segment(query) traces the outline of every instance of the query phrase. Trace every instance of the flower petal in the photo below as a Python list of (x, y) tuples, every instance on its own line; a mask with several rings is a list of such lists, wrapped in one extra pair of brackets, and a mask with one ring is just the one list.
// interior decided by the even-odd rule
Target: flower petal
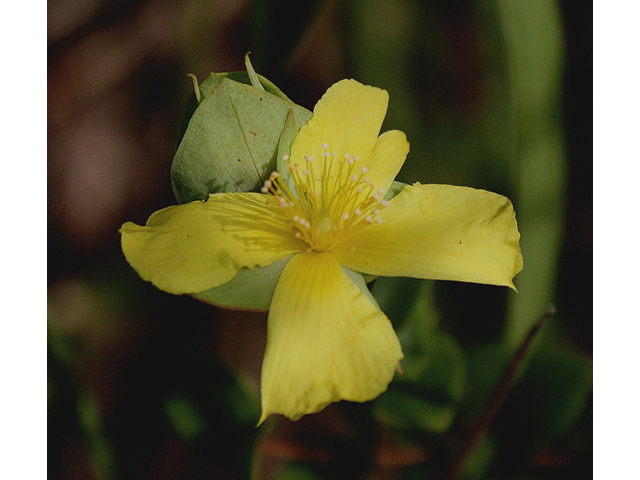
[(336, 174), (339, 168), (338, 162), (345, 159), (345, 154), (363, 158), (369, 155), (375, 145), (386, 113), (388, 102), (388, 95), (386, 91), (375, 87), (363, 85), (352, 79), (340, 81), (330, 87), (314, 108), (314, 114), (307, 124), (302, 127), (292, 146), (290, 163), (305, 163), (305, 156), (312, 156), (314, 163), (313, 167), (318, 172), (322, 172), (325, 160), (323, 144), (327, 144), (329, 153), (336, 153), (330, 175)]
[(272, 209), (265, 203), (266, 195), (250, 193), (213, 194), (206, 202), (195, 202), (166, 208), (154, 213), (149, 219), (146, 226), (139, 226), (127, 221), (121, 228), (123, 251), (128, 261), (141, 277), (167, 292), (177, 294), (201, 292), (221, 285), (232, 279), (242, 267), (264, 266), (301, 250), (307, 246), (293, 237), (292, 227), (270, 216)]
[(365, 159), (364, 163), (368, 169), (366, 175), (376, 188), (381, 190), (387, 192), (404, 163), (409, 150), (409, 143), (406, 139), (406, 135), (402, 132), (397, 130), (392, 130), (384, 133), (379, 137), (370, 156)]
[(286, 266), (276, 288), (269, 315), (267, 343), (261, 378), (262, 408), (261, 423), (272, 413), (281, 413), (294, 421), (303, 415), (319, 411), (328, 404), (342, 399), (361, 402), (373, 399), (385, 390), (393, 377), (395, 368), (403, 356), (399, 341), (388, 318), (359, 290), (331, 253), (312, 252), (295, 255)]
[(482, 190), (446, 185), (415, 185), (404, 188), (381, 213), (382, 224), (367, 226), (356, 232), (334, 251), (340, 263), (356, 271), (372, 275), (389, 276), (401, 276), (442, 280), (451, 280), (507, 286), (514, 288), (512, 279), (522, 268), (522, 258), (519, 243), (520, 236), (511, 202), (503, 196)]

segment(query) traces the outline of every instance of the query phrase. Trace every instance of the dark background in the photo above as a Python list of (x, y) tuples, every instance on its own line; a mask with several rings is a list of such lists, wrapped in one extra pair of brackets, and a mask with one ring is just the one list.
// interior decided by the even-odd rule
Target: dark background
[[(589, 2), (351, 1), (317, 2), (157, 0), (67, 0), (48, 3), (48, 398), (49, 474), (51, 479), (169, 479), (252, 478), (438, 478), (447, 468), (468, 428), (478, 417), (491, 386), (530, 326), (554, 303), (558, 312), (549, 322), (463, 478), (528, 479), (587, 478), (591, 473), (592, 235), (592, 6)], [(384, 127), (405, 130), (413, 147), (399, 180), (467, 185), (503, 193), (513, 199), (523, 235), (524, 271), (516, 279), (519, 296), (492, 287), (444, 282), (415, 285), (415, 298), (428, 298), (441, 330), (461, 353), (466, 379), (461, 397), (451, 401), (457, 417), (444, 428), (417, 428), (389, 420), (386, 400), (364, 406), (341, 403), (294, 423), (274, 418), (258, 429), (258, 374), (264, 346), (265, 314), (223, 311), (188, 298), (168, 295), (143, 282), (126, 263), (120, 249), (118, 229), (126, 220), (142, 224), (153, 211), (175, 203), (169, 175), (179, 117), (192, 88), (187, 72), (203, 81), (210, 72), (242, 70), (245, 52), (250, 51), (255, 69), (278, 86), (294, 101), (310, 110), (329, 85), (347, 76), (389, 90), (391, 107)], [(389, 300), (387, 312), (399, 329), (405, 321), (400, 308)], [(406, 401), (407, 414), (437, 418), (428, 405), (413, 412)], [(401, 284), (376, 284), (381, 296)]]

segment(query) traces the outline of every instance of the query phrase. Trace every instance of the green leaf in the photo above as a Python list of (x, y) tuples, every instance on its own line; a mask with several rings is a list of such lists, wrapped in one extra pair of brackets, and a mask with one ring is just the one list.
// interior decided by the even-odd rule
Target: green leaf
[(268, 310), (275, 290), (276, 285), (284, 267), (291, 257), (288, 257), (277, 261), (265, 267), (257, 267), (250, 269), (242, 268), (232, 280), (218, 287), (192, 295), (195, 298), (222, 308), (244, 310)]
[(321, 480), (321, 477), (309, 466), (299, 463), (295, 463), (288, 463), (278, 471), (276, 478), (278, 480)]
[(401, 277), (383, 277), (377, 279), (371, 290), (372, 293), (381, 309), (389, 318), (397, 331), (409, 317), (418, 299), (418, 293), (424, 282), (423, 280)]
[(204, 420), (193, 403), (188, 399), (182, 396), (172, 396), (166, 400), (164, 405), (166, 414), (177, 435), (184, 440), (190, 441), (201, 435), (204, 430), (205, 426)]
[(529, 364), (521, 379), (514, 387), (497, 419), (505, 439), (513, 438), (515, 432), (520, 437), (519, 444), (513, 446), (523, 452), (532, 451), (551, 446), (558, 437), (567, 433), (583, 412), (592, 392), (593, 368), (591, 360), (571, 351), (554, 349), (535, 352), (532, 356)]
[(497, 453), (497, 447), (495, 439), (490, 435), (485, 435), (473, 451), (465, 461), (463, 468), (456, 480), (477, 480), (487, 478), (487, 472), (495, 458)]
[(466, 350), (466, 357), (468, 368), (468, 377), (464, 399), (464, 404), (462, 408), (466, 417), (474, 421), (478, 421), (485, 409), (496, 386), (500, 381), (511, 358), (504, 342), (495, 342)]
[(182, 120), (179, 135), (180, 141), (171, 169), (174, 192), (179, 203), (185, 203), (196, 200), (204, 200), (210, 194), (219, 192), (254, 191), (261, 187), (268, 174), (276, 168), (276, 153), (289, 111), (293, 111), (296, 126), (301, 126), (308, 121), (312, 113), (290, 101), (277, 87), (262, 77), (258, 76), (265, 90), (251, 86), (247, 72), (234, 72), (225, 74), (213, 74), (200, 85), (201, 102), (193, 110), (195, 99), (189, 101)]
[(465, 363), (462, 351), (456, 341), (443, 331), (432, 330), (429, 336), (420, 338), (416, 335), (401, 335), (401, 339), (405, 358), (402, 362), (405, 373), (405, 377), (396, 379), (390, 384), (389, 389), (374, 401), (374, 413), (381, 422), (393, 428), (409, 431), (421, 430), (430, 432), (441, 433), (447, 431), (453, 421), (463, 394), (465, 379)]
[(396, 379), (390, 384), (389, 389), (374, 401), (374, 413), (380, 421), (388, 426), (410, 432), (418, 431), (440, 433), (447, 431), (453, 421), (463, 396), (466, 376), (466, 364), (463, 352), (457, 342), (447, 333), (436, 328), (438, 317), (434, 307), (434, 282), (405, 279), (385, 279), (377, 281), (373, 291), (385, 312), (391, 316), (396, 324), (403, 324), (398, 333), (405, 356), (401, 363), (405, 376)]
[(520, 295), (509, 295), (505, 336), (510, 348), (515, 349), (529, 330), (538, 315), (554, 302), (558, 265), (565, 223), (566, 164), (562, 112), (559, 96), (563, 89), (563, 31), (561, 10), (556, 0), (525, 2), (514, 0), (500, 0), (497, 5), (504, 36), (505, 57), (509, 73), (505, 83), (510, 87), (511, 115), (509, 123), (513, 133), (514, 147), (510, 157), (513, 164), (511, 179), (517, 193), (511, 198), (516, 208), (525, 268), (514, 280)]

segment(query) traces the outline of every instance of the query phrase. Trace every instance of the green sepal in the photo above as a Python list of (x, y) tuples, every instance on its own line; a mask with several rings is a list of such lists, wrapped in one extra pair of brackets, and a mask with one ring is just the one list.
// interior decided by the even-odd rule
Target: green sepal
[[(212, 73), (198, 88), (198, 92), (190, 95), (184, 108), (180, 119), (176, 139), (175, 149), (177, 150), (183, 138), (192, 117), (199, 105), (208, 95), (213, 87), (219, 83), (224, 78), (247, 85), (251, 85), (251, 80), (249, 74), (243, 71), (232, 72)], [(283, 99), (288, 102), (293, 103), (277, 86), (261, 75), (256, 74), (263, 88), (267, 92)]]
[(408, 185), (402, 182), (394, 181), (393, 181), (391, 185), (387, 191), (384, 197), (384, 200), (390, 200), (399, 194), (399, 193)]
[(376, 307), (376, 308), (380, 309), (378, 302), (372, 294), (367, 285), (367, 281), (365, 275), (362, 274), (349, 269), (346, 267), (342, 266), (343, 271), (345, 272), (359, 289)]
[(291, 147), (297, 135), (300, 127), (296, 122), (294, 108), (290, 108), (287, 118), (278, 143), (276, 163), (276, 170), (280, 173), (282, 178), (286, 183), (290, 190), (295, 194), (297, 193), (288, 168), (288, 162), (284, 159), (289, 156), (291, 152)]
[(222, 308), (237, 310), (250, 310), (265, 311), (269, 309), (276, 285), (285, 266), (292, 256), (276, 261), (265, 267), (257, 267), (250, 269), (242, 268), (232, 280), (218, 287), (192, 295), (195, 298)]
[(293, 103), (273, 84), (263, 77), (256, 74), (264, 90), (252, 86), (249, 76), (246, 72), (212, 74), (199, 86), (200, 102), (194, 96), (187, 104), (178, 133), (178, 146), (171, 169), (172, 184), (178, 203), (186, 203), (196, 200), (204, 200), (211, 193), (257, 191), (271, 171), (276, 169), (277, 148), (290, 110), (298, 127), (304, 124), (313, 116), (311, 112)]

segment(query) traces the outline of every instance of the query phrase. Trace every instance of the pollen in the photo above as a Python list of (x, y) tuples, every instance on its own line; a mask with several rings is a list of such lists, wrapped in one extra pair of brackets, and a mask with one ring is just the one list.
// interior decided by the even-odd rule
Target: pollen
[(347, 153), (340, 157), (331, 150), (328, 143), (322, 143), (322, 160), (316, 163), (311, 155), (304, 156), (297, 161), (287, 155), (282, 156), (287, 165), (290, 179), (285, 180), (280, 173), (274, 171), (264, 183), (261, 192), (267, 196), (267, 205), (271, 206), (275, 215), (285, 222), (291, 230), (293, 238), (307, 242), (309, 251), (331, 251), (356, 231), (383, 223), (381, 213), (390, 203), (382, 198), (385, 192), (374, 185), (366, 175), (368, 167), (360, 164), (358, 156), (353, 156)]

